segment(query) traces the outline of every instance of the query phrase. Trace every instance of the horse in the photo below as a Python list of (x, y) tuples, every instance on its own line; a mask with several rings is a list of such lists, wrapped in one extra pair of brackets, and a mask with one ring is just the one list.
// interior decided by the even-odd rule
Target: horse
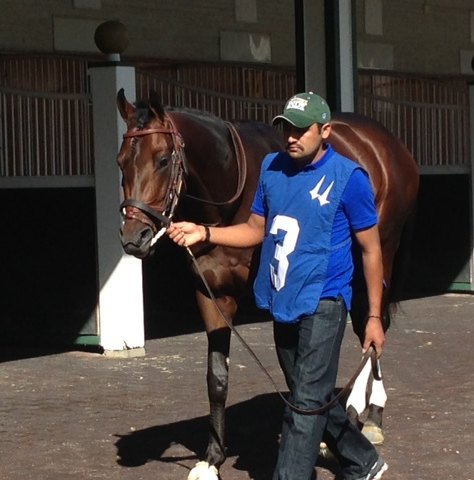
[[(144, 259), (156, 247), (156, 243), (172, 219), (184, 219), (207, 225), (228, 225), (247, 220), (257, 183), (262, 160), (267, 153), (283, 149), (281, 134), (274, 128), (264, 123), (244, 121), (226, 122), (210, 113), (188, 109), (164, 108), (157, 93), (150, 91), (149, 99), (130, 104), (121, 89), (117, 94), (117, 107), (127, 127), (117, 158), (122, 173), (123, 201), (121, 205), (123, 216), (120, 238), (125, 253)], [(225, 460), (225, 407), (228, 391), (229, 354), (232, 322), (237, 312), (240, 295), (251, 286), (259, 250), (254, 248), (240, 249), (212, 246), (205, 242), (190, 248), (196, 262), (190, 264), (195, 277), (197, 306), (203, 320), (208, 342), (207, 384), (210, 409), (210, 425), (206, 456), (191, 470), (188, 479), (218, 478), (218, 470)], [(333, 127), (330, 140), (336, 151), (359, 162), (368, 172), (375, 191), (382, 247), (385, 284), (384, 319), (387, 329), (389, 317), (389, 297), (394, 259), (402, 235), (403, 227), (414, 208), (418, 185), (417, 166), (407, 149), (383, 127), (375, 121), (353, 114), (336, 114), (332, 121)], [(360, 289), (355, 289), (354, 304), (351, 314), (354, 330), (360, 335), (367, 312), (367, 302), (362, 281)], [(206, 282), (212, 290), (215, 304), (205, 288)], [(198, 267), (207, 282), (198, 277)], [(378, 421), (381, 422), (381, 411), (377, 409)]]

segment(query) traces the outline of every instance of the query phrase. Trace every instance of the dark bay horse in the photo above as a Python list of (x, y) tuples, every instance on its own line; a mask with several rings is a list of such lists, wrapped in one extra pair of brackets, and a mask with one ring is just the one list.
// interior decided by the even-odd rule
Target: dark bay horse
[[(165, 110), (156, 93), (151, 92), (149, 100), (130, 104), (121, 89), (117, 96), (117, 106), (128, 127), (118, 157), (118, 163), (123, 175), (123, 204), (124, 221), (121, 231), (121, 241), (125, 252), (140, 258), (145, 258), (172, 218), (188, 220), (210, 225), (227, 225), (247, 220), (258, 179), (261, 161), (266, 154), (283, 148), (279, 133), (267, 124), (248, 122), (227, 123), (208, 113), (189, 110)], [(418, 174), (416, 164), (405, 147), (378, 123), (354, 114), (341, 114), (334, 117), (330, 141), (338, 152), (359, 162), (369, 173), (374, 187), (379, 215), (387, 298), (384, 316), (388, 319), (388, 297), (395, 254), (400, 243), (403, 227), (414, 207), (418, 185)], [(194, 479), (217, 477), (218, 469), (225, 460), (224, 429), (225, 406), (228, 389), (228, 366), (231, 331), (203, 287), (202, 282), (196, 274), (196, 298), (208, 338), (208, 360), (207, 379), (210, 408), (210, 423), (209, 442), (205, 457), (189, 475)], [(213, 291), (219, 308), (231, 323), (237, 311), (239, 293), (250, 287), (257, 250), (225, 248), (203, 244), (192, 248), (200, 268)], [(366, 313), (366, 301), (363, 286), (355, 294), (352, 320), (355, 330), (360, 332)]]

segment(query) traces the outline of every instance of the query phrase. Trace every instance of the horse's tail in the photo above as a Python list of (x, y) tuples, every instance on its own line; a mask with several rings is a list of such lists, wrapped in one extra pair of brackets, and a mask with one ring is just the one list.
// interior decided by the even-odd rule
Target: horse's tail
[[(384, 305), (382, 315), (382, 321), (384, 332), (388, 330), (391, 324), (393, 318), (397, 311), (400, 301), (406, 297), (405, 285), (410, 265), (412, 248), (411, 247), (414, 234), (416, 212), (412, 212), (407, 219), (404, 225), (401, 233), (399, 246), (394, 256), (393, 267), (388, 289), (384, 295)], [(351, 316), (353, 328), (356, 334), (363, 339), (367, 317), (368, 307), (367, 290), (363, 272), (360, 247), (359, 249), (354, 241), (353, 252), (354, 264), (353, 299), (351, 311)]]
[(410, 270), (413, 236), (414, 238), (415, 222), (416, 212), (412, 212), (404, 225), (401, 236), (400, 243), (394, 258), (391, 282), (389, 291), (387, 293), (387, 297), (386, 306), (384, 314), (384, 329), (387, 330), (390, 326), (394, 317), (398, 310), (400, 302), (405, 299), (407, 295), (406, 286), (406, 282)]
[(404, 225), (401, 236), (400, 243), (394, 258), (390, 290), (388, 293), (388, 300), (389, 304), (395, 306), (406, 297), (406, 289), (405, 291), (407, 277), (409, 273), (411, 260), (412, 244), (414, 236), (416, 211), (413, 211), (407, 219)]

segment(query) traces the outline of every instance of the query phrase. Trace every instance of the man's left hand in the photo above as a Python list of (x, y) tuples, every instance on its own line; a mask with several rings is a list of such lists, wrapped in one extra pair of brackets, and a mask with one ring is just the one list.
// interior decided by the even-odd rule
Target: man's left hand
[(367, 322), (364, 341), (362, 346), (364, 354), (372, 344), (375, 348), (377, 355), (377, 359), (381, 356), (385, 341), (385, 336), (384, 332), (380, 318), (370, 317)]

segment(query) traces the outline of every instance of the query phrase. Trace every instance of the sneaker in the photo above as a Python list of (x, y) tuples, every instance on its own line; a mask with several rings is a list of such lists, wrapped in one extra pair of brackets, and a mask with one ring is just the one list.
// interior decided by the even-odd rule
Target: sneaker
[(377, 461), (375, 463), (372, 467), (367, 475), (363, 477), (361, 477), (357, 480), (380, 480), (382, 477), (384, 472), (388, 469), (388, 464), (381, 458), (383, 457), (378, 457)]

